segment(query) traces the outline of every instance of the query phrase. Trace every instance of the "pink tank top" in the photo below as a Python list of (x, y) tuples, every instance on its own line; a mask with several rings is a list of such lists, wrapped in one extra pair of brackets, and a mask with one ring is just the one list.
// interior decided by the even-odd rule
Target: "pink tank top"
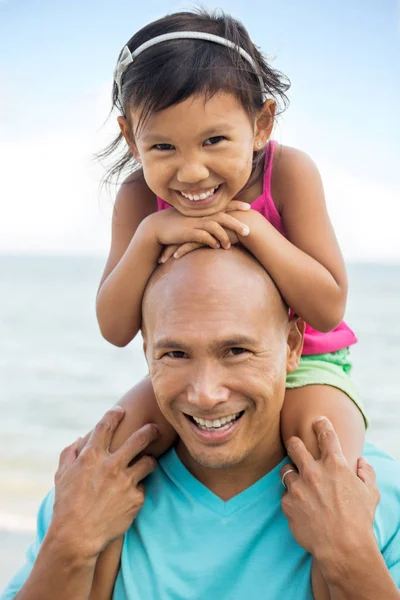
[[(308, 325), (306, 326), (303, 353), (305, 355), (309, 355), (329, 353), (338, 351), (356, 343), (357, 339), (354, 333), (343, 321), (340, 325), (330, 332), (326, 333), (319, 332)], [(263, 185), (263, 193), (251, 204), (251, 208), (259, 212), (287, 239), (287, 235), (284, 229), (282, 220), (277, 210), (271, 195), (271, 180), (274, 150), (276, 145), (276, 141), (270, 141), (267, 148), (265, 166)], [(162, 210), (171, 207), (163, 199), (157, 198), (158, 206), (158, 210)]]

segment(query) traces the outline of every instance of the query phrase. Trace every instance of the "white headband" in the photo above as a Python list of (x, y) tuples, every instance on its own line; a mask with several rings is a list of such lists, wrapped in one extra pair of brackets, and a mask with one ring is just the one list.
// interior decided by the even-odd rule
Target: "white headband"
[(118, 93), (119, 99), (122, 105), (122, 78), (127, 68), (137, 56), (147, 49), (161, 42), (177, 39), (198, 39), (220, 44), (237, 51), (241, 56), (247, 60), (252, 67), (259, 80), (264, 100), (264, 83), (262, 77), (258, 73), (258, 69), (256, 64), (252, 57), (242, 48), (231, 41), (227, 39), (213, 34), (203, 32), (181, 31), (179, 32), (174, 32), (157, 36), (140, 45), (132, 54), (127, 45), (123, 48), (121, 55), (114, 72), (114, 79), (118, 88)]

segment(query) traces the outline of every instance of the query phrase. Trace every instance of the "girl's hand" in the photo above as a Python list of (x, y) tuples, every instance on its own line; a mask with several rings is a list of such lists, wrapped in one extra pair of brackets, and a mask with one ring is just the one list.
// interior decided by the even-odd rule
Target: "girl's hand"
[(230, 247), (230, 241), (225, 229), (233, 230), (240, 235), (245, 236), (249, 234), (249, 227), (226, 212), (219, 212), (206, 217), (186, 217), (173, 208), (170, 208), (150, 215), (143, 222), (147, 230), (147, 235), (149, 235), (160, 245), (165, 246), (173, 244), (177, 244), (181, 245), (187, 242), (198, 242), (214, 248), (221, 247)]
[[(191, 241), (183, 244), (170, 244), (165, 247), (159, 259), (158, 263), (164, 263), (172, 257), (179, 258), (192, 251), (205, 246), (209, 246), (210, 244), (202, 242)], [(224, 226), (224, 231), (229, 241), (222, 244), (223, 249), (228, 249), (239, 241), (238, 234), (243, 235), (248, 235), (248, 233), (242, 233), (246, 229), (234, 230)], [(227, 213), (236, 211), (240, 212), (241, 211), (245, 212), (250, 210), (251, 206), (248, 203), (236, 200), (232, 200), (228, 205), (224, 212)], [(205, 218), (212, 219), (216, 216), (225, 213), (218, 213)], [(217, 248), (221, 246), (215, 244), (213, 247)], [(234, 221), (238, 222), (240, 221), (234, 217)], [(249, 232), (248, 227), (247, 230)]]

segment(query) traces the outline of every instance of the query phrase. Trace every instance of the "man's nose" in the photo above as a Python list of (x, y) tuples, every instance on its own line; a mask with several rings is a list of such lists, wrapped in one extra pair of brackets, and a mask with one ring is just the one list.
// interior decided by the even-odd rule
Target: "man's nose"
[(201, 160), (193, 159), (189, 160), (187, 159), (182, 161), (178, 168), (176, 176), (178, 181), (183, 184), (195, 184), (201, 181), (206, 180), (209, 176), (209, 171), (205, 164)]
[(187, 388), (187, 401), (201, 411), (212, 411), (218, 404), (226, 402), (229, 398), (229, 390), (224, 383), (223, 379), (223, 375), (217, 365), (212, 363), (200, 366), (192, 374), (191, 381)]

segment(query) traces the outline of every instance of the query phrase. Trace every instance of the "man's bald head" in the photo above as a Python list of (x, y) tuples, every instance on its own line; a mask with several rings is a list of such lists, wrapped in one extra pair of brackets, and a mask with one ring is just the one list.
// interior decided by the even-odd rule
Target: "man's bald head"
[[(144, 343), (147, 362), (155, 396), (162, 413), (178, 434), (180, 457), (195, 475), (199, 467), (208, 469), (231, 468), (240, 464), (263, 473), (266, 456), (283, 452), (280, 435), (280, 413), (284, 398), (287, 372), (297, 367), (302, 345), (302, 336), (294, 321), (288, 319), (288, 311), (274, 283), (257, 261), (245, 251), (235, 247), (230, 249), (199, 249), (177, 260), (172, 259), (156, 270), (145, 291), (143, 302)], [(210, 430), (205, 431), (200, 419), (214, 421), (229, 417), (231, 425), (215, 433)]]
[(212, 310), (214, 306), (219, 308), (228, 300), (227, 305), (235, 302), (238, 308), (249, 303), (259, 306), (277, 321), (286, 324), (288, 320), (288, 310), (272, 279), (256, 259), (244, 249), (239, 247), (233, 247), (229, 250), (202, 248), (192, 252), (177, 260), (172, 259), (157, 268), (148, 282), (142, 302), (143, 325), (144, 329), (149, 316), (155, 312), (160, 316), (161, 306), (177, 307), (180, 303), (186, 304), (192, 301), (197, 303), (203, 299), (205, 310)]

